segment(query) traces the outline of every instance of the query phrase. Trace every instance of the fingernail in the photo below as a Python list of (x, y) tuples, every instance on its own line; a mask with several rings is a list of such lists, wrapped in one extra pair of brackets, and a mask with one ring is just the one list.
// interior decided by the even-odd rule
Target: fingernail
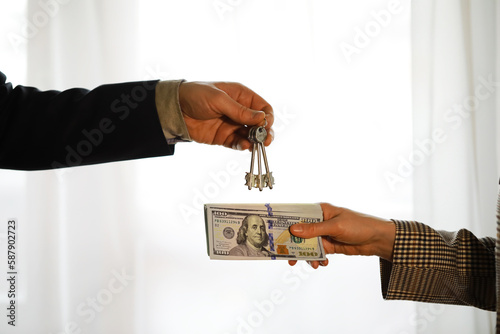
[(254, 111), (252, 117), (253, 119), (258, 118), (260, 118), (260, 115), (265, 113), (262, 111)]
[[(294, 225), (290, 226), (289, 230), (291, 234), (298, 233), (304, 232), (303, 231), (303, 230), (302, 226), (298, 225)], [(292, 230), (293, 227), (293, 232)]]

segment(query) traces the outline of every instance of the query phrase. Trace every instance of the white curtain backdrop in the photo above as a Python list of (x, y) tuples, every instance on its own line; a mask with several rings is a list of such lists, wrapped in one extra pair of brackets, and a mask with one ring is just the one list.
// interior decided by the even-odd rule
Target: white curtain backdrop
[[(26, 173), (26, 209), (21, 220), (20, 240), (25, 242), (20, 249), (20, 263), (22, 267), (19, 291), (25, 302), (19, 312), (19, 328), (24, 333), (76, 333), (80, 330), (87, 333), (129, 333), (136, 330), (135, 308), (138, 285), (129, 283), (135, 266), (133, 210), (127, 210), (133, 200), (134, 183), (126, 181), (134, 178), (133, 168), (125, 163), (94, 167), (42, 172)], [(43, 89), (66, 89), (72, 87), (95, 87), (101, 84), (137, 78), (137, 73), (134, 69), (137, 23), (136, 6), (133, 1), (127, 1), (127, 7), (118, 1), (28, 1), (26, 17), (31, 34), (27, 41), (27, 84)], [(111, 310), (101, 317), (106, 308)], [(113, 14), (119, 9), (120, 15)]]
[[(469, 229), (479, 236), (495, 236), (495, 216), (499, 174), (498, 155), (498, 119), (499, 115), (497, 62), (498, 56), (498, 1), (429, 1), (412, 1), (412, 38), (413, 76), (412, 84), (414, 145), (413, 149), (414, 185), (414, 206), (415, 218), (436, 228), (446, 230)], [(469, 333), (494, 333), (494, 314), (471, 308), (452, 306), (436, 308), (431, 316), (438, 319), (425, 324), (430, 333), (446, 332)], [(418, 311), (422, 315), (429, 312), (429, 305), (419, 304)]]
[[(452, 80), (436, 81), (449, 75), (435, 72), (442, 64), (429, 68), (429, 59), (416, 57), (440, 23), (457, 25), (456, 34), (465, 34), (463, 5), (447, 4), (460, 14), (443, 14), (428, 4), (378, 0), (349, 2), (268, 0), (250, 1), (216, 0), (163, 1), (127, 1), (29, 0), (26, 7), (1, 0), (1, 69), (11, 82), (47, 89), (92, 88), (105, 83), (150, 79), (224, 80), (241, 82), (258, 92), (274, 106), (276, 139), (267, 152), (276, 183), (274, 190), (249, 191), (242, 185), (251, 154), (193, 143), (178, 143), (174, 156), (52, 171), (30, 172), (0, 171), (0, 268), (4, 268), (5, 221), (13, 217), (19, 220), (19, 298), (18, 325), (15, 329), (0, 320), (0, 333), (301, 333), (305, 332), (378, 333), (434, 333), (460, 322), (452, 315), (463, 314), (469, 334), (489, 324), (488, 313), (464, 308), (423, 305), (402, 301), (382, 301), (377, 258), (333, 256), (329, 267), (313, 272), (304, 263), (292, 268), (284, 262), (212, 262), (207, 257), (202, 204), (217, 202), (328, 202), (386, 218), (417, 219), (437, 227), (451, 229), (469, 227), (479, 234), (491, 234), (487, 213), (494, 201), (496, 170), (494, 144), (478, 137), (474, 147), (455, 144), (456, 154), (477, 153), (474, 161), (463, 156), (459, 162), (446, 155), (459, 136), (494, 135), (495, 118), (481, 119), (494, 110), (494, 97), (480, 103), (470, 117), (411, 172), (401, 167), (431, 130), (443, 116), (435, 115), (472, 94), (481, 74), (487, 79), (492, 67), (471, 53), (470, 41), (480, 39), (483, 48), (489, 45), (482, 32), (474, 30), (460, 52), (454, 53), (443, 62), (449, 70), (462, 57)], [(462, 173), (453, 183), (434, 172), (434, 168), (447, 168), (451, 164)], [(431, 95), (449, 98), (439, 106), (427, 96), (437, 88), (447, 92)], [(474, 29), (487, 22), (478, 11), (494, 12), (478, 5)], [(432, 39), (435, 48), (430, 59), (440, 60), (442, 43)], [(424, 32), (421, 41), (411, 39), (410, 24)], [(6, 305), (6, 283), (0, 279), (0, 305)], [(436, 196), (453, 191), (457, 205)], [(410, 71), (419, 73), (413, 79), (413, 121)], [(423, 24), (426, 10), (435, 26)], [(448, 215), (437, 212), (439, 202)], [(467, 136), (460, 143), (471, 142)]]

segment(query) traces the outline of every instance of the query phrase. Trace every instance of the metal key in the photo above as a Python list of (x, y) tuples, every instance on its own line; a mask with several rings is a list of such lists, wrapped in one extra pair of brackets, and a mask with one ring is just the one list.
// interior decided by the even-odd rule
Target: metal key
[[(273, 189), (274, 179), (269, 169), (264, 143), (267, 137), (267, 132), (264, 126), (258, 126), (250, 128), (248, 139), (253, 143), (251, 164), (249, 173), (246, 173), (246, 184), (250, 190), (254, 187), (258, 187), (261, 192), (265, 186)], [(257, 153), (258, 163), (258, 174), (256, 175), (253, 174), (255, 155)], [(261, 155), (262, 154), (266, 170), (266, 174), (262, 176)]]

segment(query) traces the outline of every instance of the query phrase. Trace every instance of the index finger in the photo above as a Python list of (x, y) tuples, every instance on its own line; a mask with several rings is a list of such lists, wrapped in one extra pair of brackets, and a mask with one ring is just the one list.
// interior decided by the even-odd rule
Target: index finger
[(333, 218), (341, 214), (341, 213), (344, 209), (345, 208), (335, 206), (328, 203), (322, 202), (320, 203), (319, 203), (323, 212), (323, 220), (325, 221)]
[(254, 110), (258, 110), (262, 111), (266, 114), (266, 118), (267, 122), (266, 129), (270, 129), (274, 122), (274, 113), (272, 107), (266, 100), (249, 88), (242, 84), (233, 82), (218, 82), (213, 85), (225, 92), (233, 99), (242, 105)]

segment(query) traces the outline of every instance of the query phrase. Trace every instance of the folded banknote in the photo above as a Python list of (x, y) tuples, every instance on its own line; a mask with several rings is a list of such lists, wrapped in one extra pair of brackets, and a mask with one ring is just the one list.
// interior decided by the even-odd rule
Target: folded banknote
[(323, 220), (323, 214), (319, 204), (205, 204), (205, 218), (208, 253), (211, 259), (242, 260), (326, 260), (325, 253), (320, 237), (305, 239), (296, 237), (290, 234), (289, 227), (297, 223), (316, 223)]

